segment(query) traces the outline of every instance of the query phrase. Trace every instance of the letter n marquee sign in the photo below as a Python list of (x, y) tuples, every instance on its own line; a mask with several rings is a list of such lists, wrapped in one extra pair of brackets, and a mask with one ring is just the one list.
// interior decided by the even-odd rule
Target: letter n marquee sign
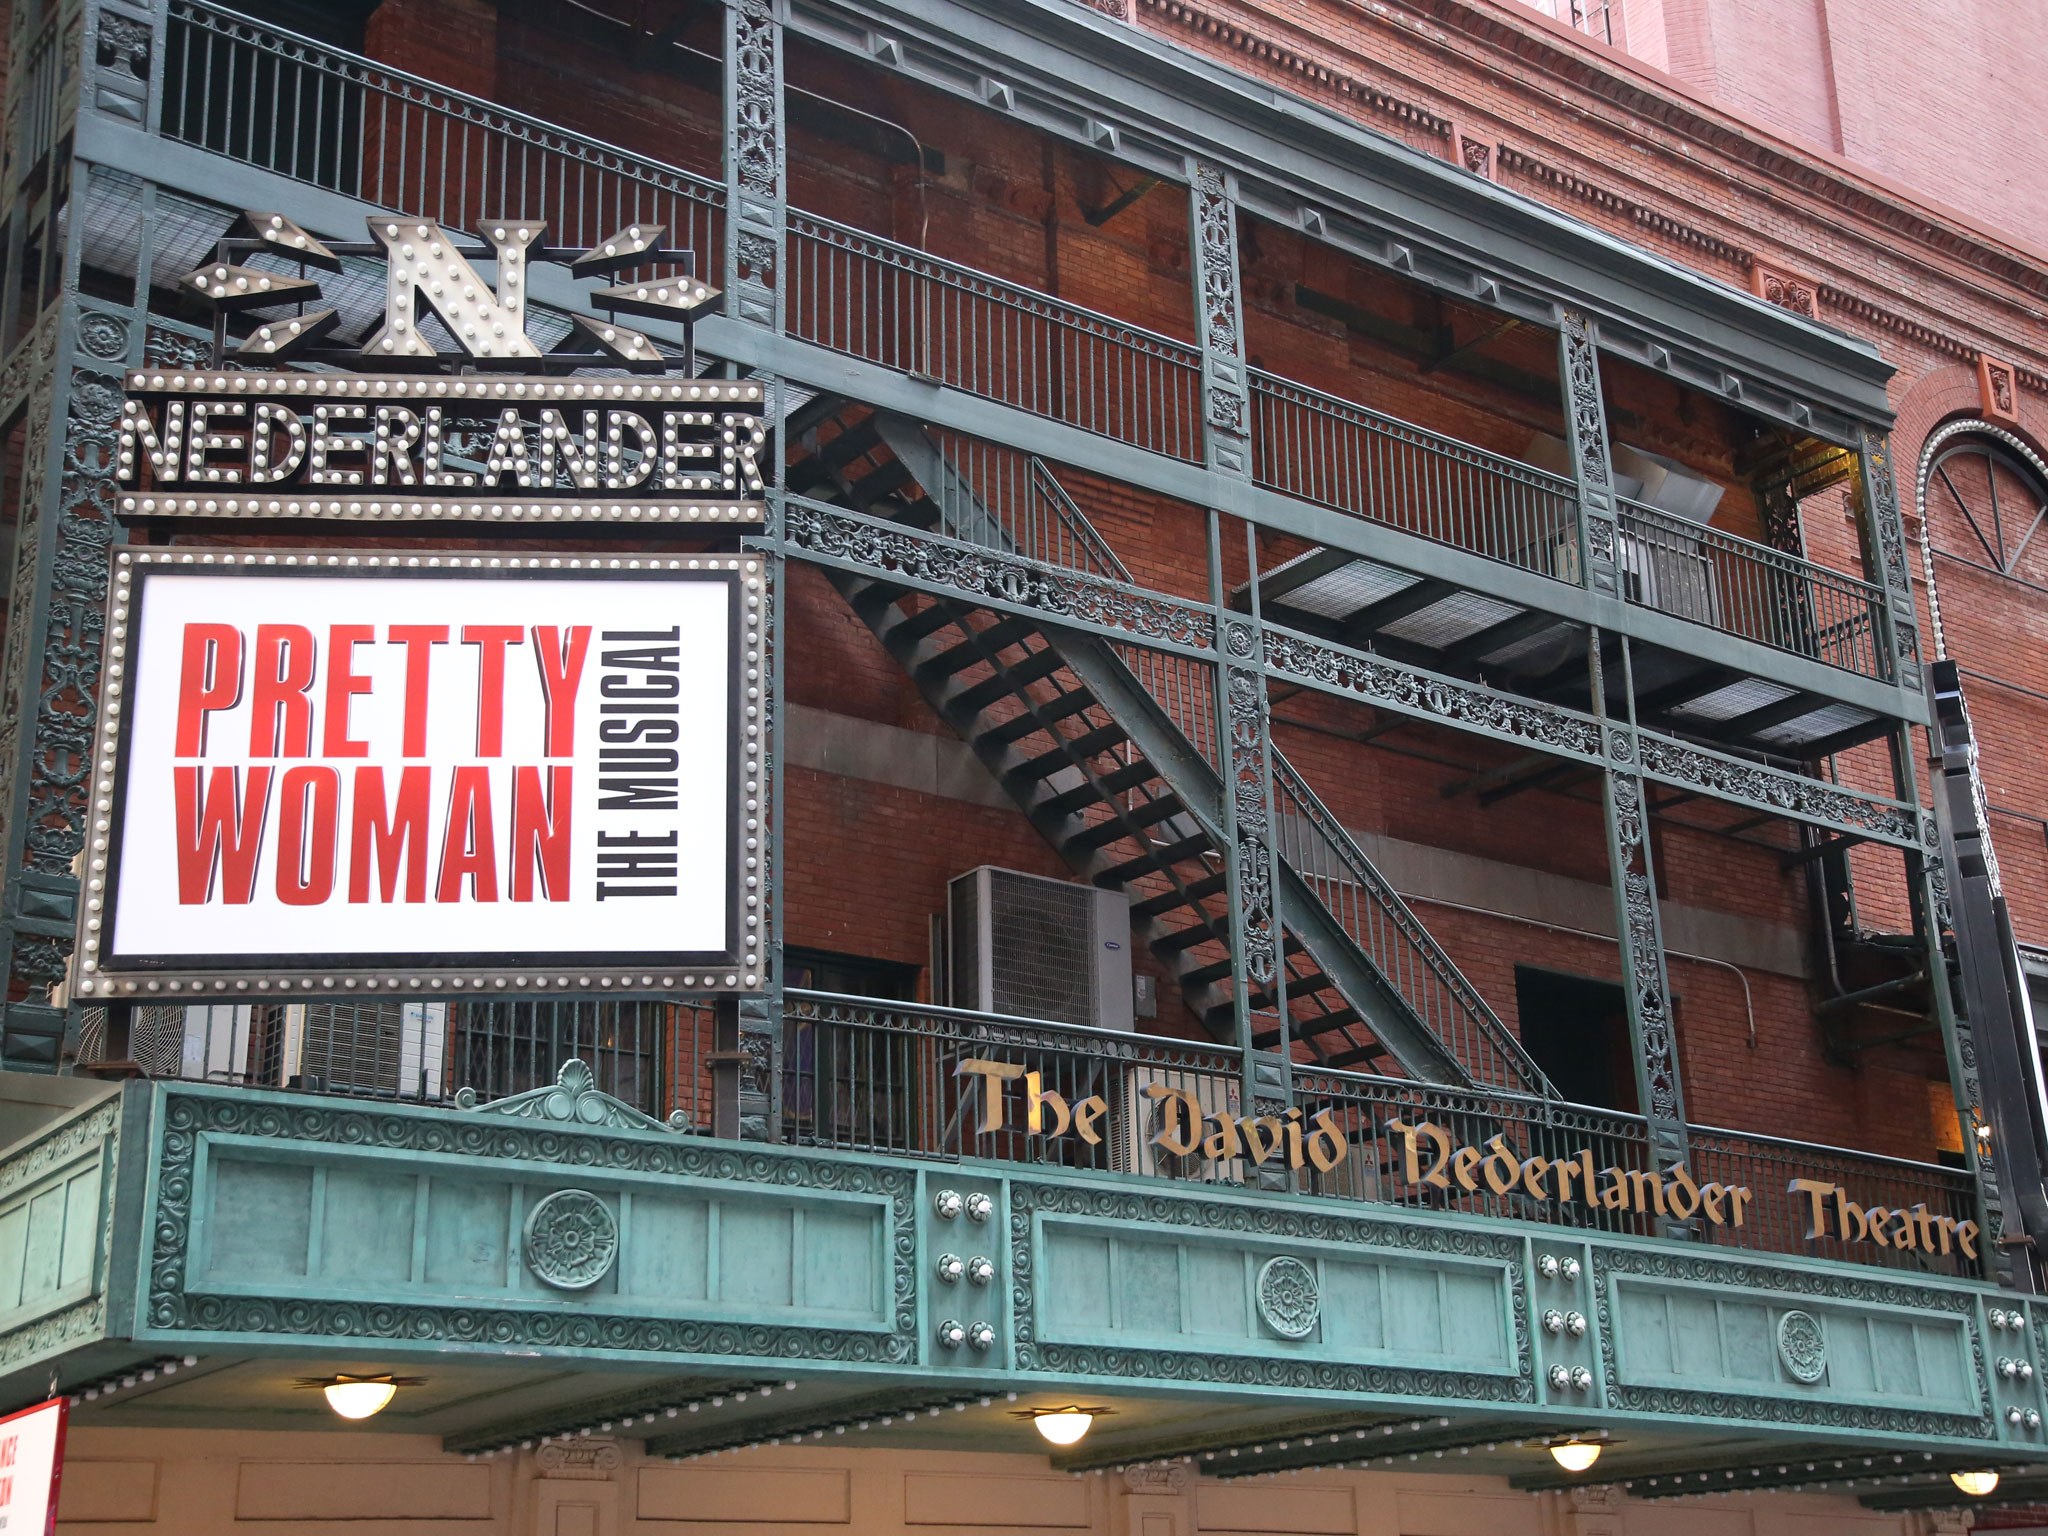
[[(670, 548), (616, 554), (138, 545), (116, 551), (74, 990), (81, 999), (154, 1001), (487, 993), (734, 994), (764, 986), (761, 871), (764, 561), (731, 549), (731, 532), (763, 520), (764, 388), (754, 381), (702, 380), (648, 335), (577, 315), (563, 350), (545, 354), (528, 338), (523, 276), (535, 259), (603, 275), (690, 260), (637, 226), (582, 254), (547, 249), (540, 226), (485, 222), (489, 250), (465, 249), (433, 223), (373, 224), (368, 246), (326, 245), (278, 215), (248, 214), (215, 263), (185, 281), (218, 310), (215, 369), (131, 374), (118, 455), (121, 516), (159, 536), (250, 521), (413, 525), (446, 538), (450, 524), (592, 536), (648, 530)], [(337, 344), (335, 311), (308, 312), (307, 264), (337, 269), (346, 255), (386, 262), (385, 311), (360, 348)], [(713, 294), (686, 274), (629, 281), (592, 295), (597, 307), (682, 321)], [(287, 357), (378, 374), (274, 370)], [(225, 367), (231, 324), (249, 333)], [(470, 262), (496, 260), (493, 285)]]

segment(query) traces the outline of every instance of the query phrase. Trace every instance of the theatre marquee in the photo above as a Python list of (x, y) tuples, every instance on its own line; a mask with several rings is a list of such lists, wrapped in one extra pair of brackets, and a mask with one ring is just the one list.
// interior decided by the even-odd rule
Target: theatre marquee
[(748, 556), (518, 557), (484, 554), (165, 550), (129, 549), (117, 555), (76, 985), (82, 998), (191, 998), (590, 991), (663, 993), (747, 992), (761, 985), (759, 837), (762, 568)]

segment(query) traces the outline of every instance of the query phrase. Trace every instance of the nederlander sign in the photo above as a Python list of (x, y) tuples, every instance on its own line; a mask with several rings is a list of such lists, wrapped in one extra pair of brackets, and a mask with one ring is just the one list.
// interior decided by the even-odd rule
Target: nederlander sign
[[(1460, 1145), (1443, 1126), (1394, 1118), (1384, 1124), (1399, 1150), (1395, 1169), (1411, 1191), (1532, 1197), (1544, 1203), (1575, 1204), (1594, 1212), (1702, 1222), (1712, 1228), (1741, 1229), (1747, 1224), (1754, 1195), (1749, 1187), (1699, 1180), (1681, 1163), (1661, 1171), (1598, 1166), (1590, 1148), (1562, 1158), (1520, 1155), (1498, 1134), (1484, 1146)], [(1290, 1108), (1281, 1116), (1235, 1116), (1206, 1109), (1194, 1092), (1151, 1082), (1142, 1091), (1154, 1108), (1153, 1144), (1174, 1156), (1331, 1172), (1348, 1159), (1352, 1142), (1331, 1111)], [(1978, 1258), (1978, 1223), (1929, 1211), (1924, 1204), (1903, 1208), (1858, 1205), (1838, 1183), (1797, 1177), (1786, 1186), (1807, 1221), (1806, 1238), (1870, 1244), (1899, 1251)], [(1054, 1138), (1071, 1135), (1090, 1145), (1102, 1145), (1110, 1104), (1099, 1094), (1072, 1103), (1043, 1085), (1042, 1074), (1012, 1063), (975, 1058), (959, 1062), (955, 1074), (981, 1082), (981, 1134), (1015, 1130)], [(1014, 1100), (1010, 1084), (1022, 1081)]]

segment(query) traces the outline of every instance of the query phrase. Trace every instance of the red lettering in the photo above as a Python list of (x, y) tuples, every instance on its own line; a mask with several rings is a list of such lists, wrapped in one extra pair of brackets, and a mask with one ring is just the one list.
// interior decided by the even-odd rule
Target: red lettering
[(428, 689), (431, 646), (448, 642), (450, 629), (444, 625), (392, 625), (389, 631), (390, 642), (406, 647), (402, 754), (407, 757), (423, 757), (426, 752)]
[(463, 643), (479, 646), (479, 671), (476, 752), (479, 757), (501, 757), (503, 740), (503, 702), (506, 650), (511, 644), (525, 643), (525, 630), (516, 625), (470, 625), (463, 628)]
[(332, 896), (335, 880), (336, 831), (338, 819), (339, 771), (325, 766), (305, 766), (286, 771), (280, 782), (281, 813), (276, 882), (277, 897), (287, 905), (310, 906), (322, 904)]
[(564, 901), (570, 894), (569, 882), (572, 770), (569, 766), (550, 766), (547, 788), (543, 792), (540, 768), (522, 765), (516, 768), (513, 788), (511, 897), (516, 903), (534, 900), (534, 873), (538, 867), (543, 900)]
[(311, 632), (303, 626), (266, 624), (258, 626), (253, 664), (250, 756), (304, 757), (310, 755), (312, 708), (309, 692), (316, 667), (316, 646)]
[(589, 626), (570, 626), (565, 635), (554, 626), (535, 626), (532, 634), (545, 700), (547, 757), (570, 757), (574, 756), (575, 701), (592, 634)]
[(241, 696), (242, 636), (238, 628), (227, 624), (199, 623), (185, 626), (175, 744), (177, 757), (200, 757), (205, 752), (206, 716), (211, 712), (233, 708)]
[(349, 903), (368, 903), (370, 870), (373, 857), (380, 873), (381, 901), (394, 902), (401, 856), (404, 861), (406, 903), (425, 901), (428, 801), (431, 771), (422, 765), (400, 769), (396, 803), (387, 818), (384, 773), (382, 767), (368, 766), (356, 769), (352, 800)]
[(202, 800), (200, 767), (193, 765), (173, 768), (179, 895), (180, 905), (203, 905), (212, 899), (217, 875), (224, 875), (223, 900), (229, 904), (247, 904), (252, 899), (262, 828), (266, 817), (271, 768), (250, 768), (245, 782), (239, 769), (223, 766), (208, 770)]
[(488, 769), (473, 765), (454, 768), (437, 888), (437, 900), (445, 903), (463, 900), (463, 883), (470, 882), (473, 900), (486, 904), (498, 900), (495, 831)]
[(371, 680), (352, 671), (354, 646), (369, 643), (374, 637), (374, 627), (365, 625), (336, 625), (330, 627), (328, 672), (326, 681), (323, 732), (323, 754), (330, 758), (363, 757), (368, 755), (367, 744), (349, 737), (351, 697), (371, 691)]

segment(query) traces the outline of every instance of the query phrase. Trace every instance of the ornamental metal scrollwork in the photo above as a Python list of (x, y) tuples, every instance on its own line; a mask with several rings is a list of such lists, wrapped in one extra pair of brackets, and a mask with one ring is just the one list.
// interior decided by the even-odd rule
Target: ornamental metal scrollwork
[(1642, 768), (1647, 776), (1678, 787), (1692, 788), (1776, 811), (1834, 829), (1865, 834), (1910, 847), (1919, 845), (1917, 821), (1910, 808), (1790, 773), (1670, 741), (1647, 732), (1637, 732)]
[(919, 532), (792, 496), (786, 500), (786, 534), (793, 549), (849, 568), (904, 579), (923, 589), (961, 595), (1189, 648), (1212, 650), (1216, 640), (1214, 618), (1194, 606), (1079, 571), (1049, 565), (983, 547)]
[(735, 35), (734, 62), (737, 108), (735, 132), (736, 161), (740, 185), (762, 199), (773, 199), (778, 193), (779, 146), (779, 94), (776, 52), (779, 39), (769, 0), (743, 0), (734, 10)]
[(618, 1256), (619, 1234), (617, 1219), (602, 1199), (587, 1190), (565, 1188), (543, 1198), (530, 1211), (523, 1232), (523, 1256), (528, 1269), (543, 1283), (560, 1290), (584, 1290), (600, 1282), (611, 1270)]
[(1613, 484), (1608, 458), (1607, 433), (1599, 378), (1597, 345), (1588, 316), (1571, 308), (1560, 311), (1559, 343), (1564, 354), (1569, 426), (1576, 443), (1579, 475), (1587, 491), (1599, 493), (1603, 506)]
[(1796, 1309), (1785, 1312), (1780, 1318), (1776, 1335), (1778, 1353), (1788, 1373), (1797, 1381), (1807, 1385), (1819, 1382), (1827, 1371), (1827, 1348), (1825, 1332), (1821, 1322), (1810, 1313)]
[[(1273, 980), (1279, 964), (1268, 831), (1265, 689), (1262, 673), (1245, 668), (1226, 668), (1226, 680), (1238, 910), (1247, 977), (1262, 985)], [(1234, 643), (1239, 626), (1233, 626), (1230, 638)]]
[(1905, 594), (1909, 589), (1904, 540), (1888, 440), (1884, 433), (1866, 428), (1859, 435), (1863, 473), (1864, 512), (1879, 549), (1886, 584), (1896, 593)]
[(1399, 712), (1443, 721), (1518, 740), (1590, 762), (1600, 762), (1603, 748), (1598, 724), (1590, 716), (1514, 699), (1480, 686), (1467, 684), (1268, 625), (1263, 636), (1267, 671), (1326, 690), (1354, 695)]
[(1222, 173), (1213, 165), (1197, 163), (1193, 185), (1199, 251), (1202, 318), (1209, 349), (1236, 362), (1239, 336), (1235, 213)]
[(1308, 1338), (1316, 1329), (1319, 1319), (1320, 1302), (1318, 1280), (1314, 1270), (1298, 1258), (1282, 1255), (1268, 1260), (1258, 1272), (1255, 1287), (1255, 1298), (1262, 1322), (1282, 1339), (1296, 1340)]
[(554, 1084), (481, 1104), (474, 1088), (458, 1088), (453, 1100), (457, 1109), (508, 1118), (546, 1120), (594, 1129), (672, 1131), (689, 1129), (689, 1116), (678, 1110), (665, 1123), (643, 1113), (621, 1099), (597, 1089), (590, 1067), (577, 1057), (563, 1061)]
[(1649, 1117), (1683, 1138), (1682, 1108), (1668, 1008), (1668, 986), (1646, 832), (1642, 781), (1631, 772), (1611, 770), (1607, 777), (1608, 803), (1625, 938), (1623, 956)]

